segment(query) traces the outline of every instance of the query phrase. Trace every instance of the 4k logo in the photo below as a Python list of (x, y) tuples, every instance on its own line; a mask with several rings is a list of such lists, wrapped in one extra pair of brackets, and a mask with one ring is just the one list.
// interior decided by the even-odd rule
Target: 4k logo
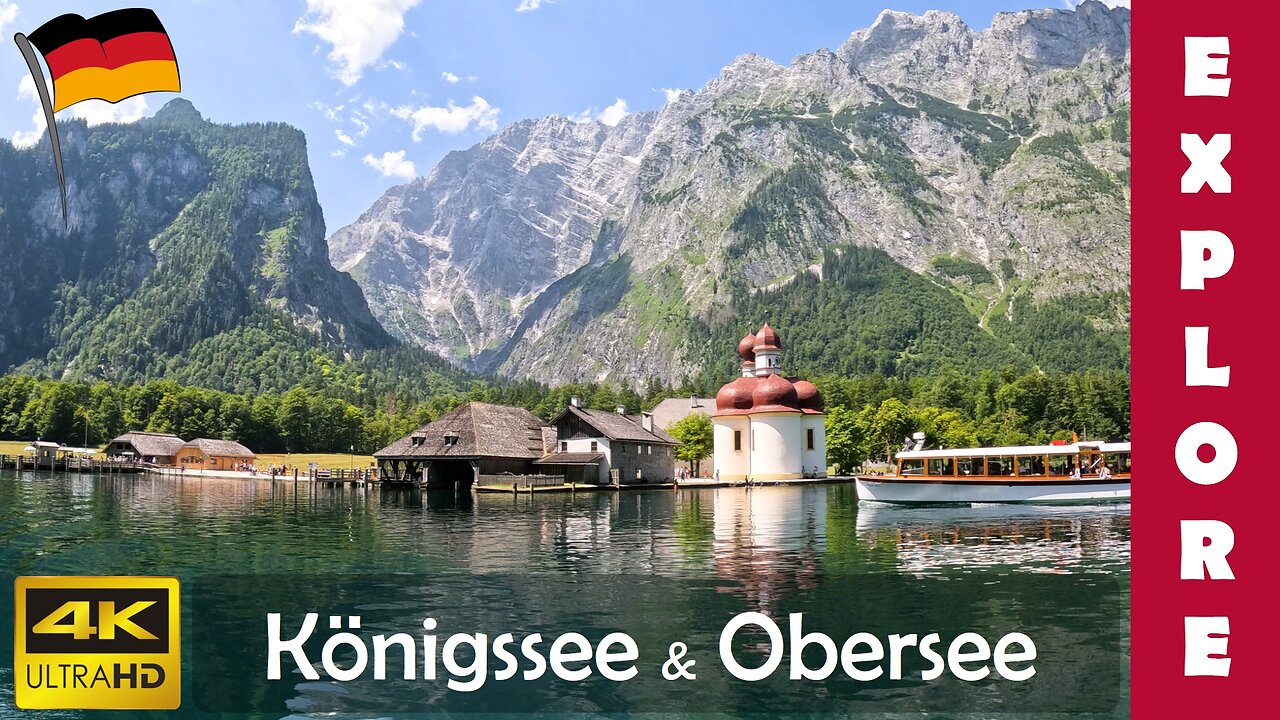
[(177, 709), (180, 703), (180, 650), (179, 588), (177, 578), (143, 577), (22, 577), (15, 582), (15, 664), (16, 704), (22, 709)]

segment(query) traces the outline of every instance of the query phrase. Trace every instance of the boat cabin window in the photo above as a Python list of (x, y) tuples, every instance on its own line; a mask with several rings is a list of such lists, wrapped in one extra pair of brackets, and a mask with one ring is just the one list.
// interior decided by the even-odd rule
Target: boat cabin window
[(1029, 477), (1044, 476), (1046, 473), (1045, 457), (1036, 455), (1037, 456), (1020, 456), (1017, 458), (1018, 462), (1018, 475)]
[(1097, 474), (1101, 465), (1099, 453), (1091, 452), (1081, 452), (1079, 460), (1082, 474)]
[(1071, 475), (1072, 468), (1075, 464), (1075, 458), (1070, 455), (1052, 455), (1048, 457), (1049, 475), (1058, 476), (1067, 476)]
[(985, 457), (965, 457), (957, 459), (958, 474), (962, 476), (981, 476), (985, 474)]
[(1130, 453), (1125, 453), (1109, 453), (1105, 455), (1107, 465), (1113, 474), (1120, 473), (1130, 473)]
[(955, 475), (955, 464), (953, 458), (933, 458), (928, 460), (928, 475), (938, 477), (951, 477)]
[(990, 476), (1014, 476), (1014, 458), (1010, 456), (997, 456), (987, 458), (987, 474)]
[(924, 474), (924, 459), (904, 459), (900, 461), (899, 470), (899, 474), (903, 476), (912, 475), (920, 476)]

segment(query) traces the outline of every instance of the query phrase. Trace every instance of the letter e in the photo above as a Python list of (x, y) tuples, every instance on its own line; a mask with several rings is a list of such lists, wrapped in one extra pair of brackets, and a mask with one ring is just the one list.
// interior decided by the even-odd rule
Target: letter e
[[(1229, 37), (1184, 37), (1184, 96), (1205, 96), (1228, 97), (1231, 81), (1227, 76), (1229, 48)], [(1218, 54), (1225, 57), (1211, 57)]]
[(1230, 668), (1230, 658), (1226, 657), (1228, 647), (1229, 621), (1228, 617), (1184, 617), (1185, 642), (1184, 657), (1184, 676), (1205, 676), (1228, 677)]

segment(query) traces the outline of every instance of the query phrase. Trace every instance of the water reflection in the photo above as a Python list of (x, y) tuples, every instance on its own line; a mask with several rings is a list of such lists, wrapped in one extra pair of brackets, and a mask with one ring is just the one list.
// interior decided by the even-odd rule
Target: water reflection
[(225, 572), (261, 571), (298, 572), (317, 566), (328, 572), (408, 571), (653, 573), (734, 579), (764, 598), (781, 586), (809, 587), (824, 575), (883, 571), (928, 574), (988, 570), (1044, 572), (1127, 572), (1129, 557), (1129, 505), (1108, 506), (928, 508), (858, 505), (852, 488), (844, 485), (522, 495), (482, 495), (397, 488), (316, 486), (307, 483), (101, 476), (18, 475), (0, 474), (0, 559), (9, 571), (36, 572), (72, 571)]
[[(609, 610), (655, 625), (652, 636), (665, 638), (668, 624), (712, 631), (724, 624), (719, 610), (690, 598), (642, 592), (644, 576), (712, 581), (738, 604), (769, 613), (786, 611), (789, 601), (825, 585), (844, 587), (870, 575), (952, 576), (980, 573), (994, 585), (1033, 573), (1129, 575), (1129, 506), (923, 508), (859, 505), (851, 485), (480, 496), (399, 488), (315, 486), (307, 483), (105, 476), (73, 476), (0, 473), (0, 567), (8, 574), (175, 574), (188, 581), (212, 574), (332, 575), (346, 573), (413, 573), (428, 593), (440, 590), (436, 578), (469, 574), (489, 576), (460, 579), (470, 592), (480, 593), (497, 626), (536, 626), (537, 617), (508, 619), (516, 593), (525, 600), (524, 612), (547, 606), (566, 616), (587, 611), (576, 599), (550, 597), (530, 575), (603, 575), (626, 579), (615, 592), (593, 597), (590, 610)], [(1127, 594), (1094, 611), (1108, 617), (1127, 617)], [(11, 701), (11, 670), (0, 668), (0, 704)], [(516, 588), (496, 579), (498, 573), (529, 586)], [(0, 628), (0, 644), (11, 642), (10, 629)], [(714, 647), (714, 637), (698, 640)]]
[(949, 574), (987, 570), (1058, 573), (1087, 572), (1128, 572), (1130, 542), (1130, 509), (1128, 503), (1119, 505), (1073, 506), (1016, 506), (937, 507), (917, 508), (871, 504), (859, 508), (856, 524), (859, 541), (869, 548), (891, 548), (897, 571), (915, 574)]

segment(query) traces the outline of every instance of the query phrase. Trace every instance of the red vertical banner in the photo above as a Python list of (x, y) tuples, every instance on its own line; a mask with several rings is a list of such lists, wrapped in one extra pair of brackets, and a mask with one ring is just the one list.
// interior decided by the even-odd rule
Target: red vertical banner
[(1132, 712), (1134, 718), (1253, 717), (1271, 713), (1271, 676), (1278, 636), (1271, 597), (1275, 514), (1280, 486), (1280, 440), (1269, 413), (1274, 403), (1273, 294), (1280, 285), (1280, 247), (1268, 219), (1274, 216), (1278, 153), (1271, 137), (1280, 96), (1277, 26), (1280, 7), (1272, 3), (1166, 1), (1145, 3), (1135, 11), (1132, 29), (1132, 426), (1139, 467), (1132, 508)]

